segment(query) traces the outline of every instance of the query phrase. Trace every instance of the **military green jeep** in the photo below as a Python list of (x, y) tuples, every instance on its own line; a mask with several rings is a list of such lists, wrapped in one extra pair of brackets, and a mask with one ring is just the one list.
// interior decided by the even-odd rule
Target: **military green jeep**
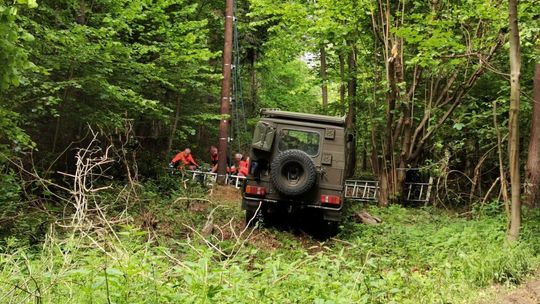
[(345, 131), (345, 118), (274, 110), (262, 110), (260, 120), (256, 126), (251, 147), (251, 160), (249, 176), (244, 184), (242, 207), (246, 212), (246, 224), (252, 225), (261, 219), (264, 223), (273, 223), (279, 221), (293, 221), (307, 218), (327, 230), (336, 230), (343, 212), (347, 141), (353, 140)]

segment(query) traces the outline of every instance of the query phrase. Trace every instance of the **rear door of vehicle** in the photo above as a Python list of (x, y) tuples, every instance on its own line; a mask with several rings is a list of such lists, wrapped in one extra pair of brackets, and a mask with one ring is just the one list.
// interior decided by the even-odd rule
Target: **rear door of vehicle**
[[(319, 128), (300, 126), (299, 125), (279, 124), (276, 133), (273, 155), (275, 157), (282, 151), (290, 149), (298, 149), (307, 153), (311, 158), (317, 168), (320, 168), (321, 164), (322, 151), (324, 138), (324, 128)], [(315, 200), (318, 193), (310, 192), (309, 195), (304, 197), (310, 201), (311, 204), (313, 200)], [(272, 189), (272, 193), (276, 190)]]
[(323, 133), (323, 144), (320, 157), (321, 157), (321, 164), (323, 173), (321, 177), (320, 184), (321, 192), (324, 194), (342, 195), (345, 164), (345, 137), (344, 128), (332, 126), (327, 126)]

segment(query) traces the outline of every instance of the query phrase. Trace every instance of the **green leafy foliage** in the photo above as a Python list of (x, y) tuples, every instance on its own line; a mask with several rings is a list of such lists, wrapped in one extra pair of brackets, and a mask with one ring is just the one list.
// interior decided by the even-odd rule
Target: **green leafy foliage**
[(4, 219), (14, 215), (14, 214), (17, 209), (17, 206), (21, 204), (20, 195), (21, 190), (20, 181), (15, 175), (12, 170), (6, 172), (2, 172), (0, 179), (0, 184), (3, 186), (0, 190), (0, 218)]
[[(195, 137), (197, 127), (188, 125), (187, 120), (197, 126), (198, 116), (217, 112), (217, 91), (219, 80), (215, 62), (220, 53), (213, 50), (211, 26), (215, 26), (212, 13), (205, 10), (201, 14), (201, 5), (185, 1), (90, 1), (60, 1), (42, 1), (35, 8), (35, 1), (19, 1), (17, 5), (2, 7), (1, 16), (0, 38), (1, 61), (10, 63), (0, 68), (1, 90), (3, 97), (0, 110), (0, 133), (4, 139), (0, 144), (12, 144), (18, 150), (39, 148), (38, 156), (45, 161), (57, 158), (57, 147), (65, 147), (76, 138), (84, 138), (87, 125), (111, 135), (124, 126), (126, 120), (133, 120), (139, 136), (158, 140), (170, 136), (173, 145)], [(173, 120), (181, 121), (174, 130), (169, 130)], [(35, 9), (23, 9), (22, 2)], [(203, 122), (209, 125), (215, 121)]]
[[(215, 224), (225, 224), (232, 218), (236, 222), (241, 215), (237, 206), (222, 201), (218, 204), (197, 201), (193, 192), (191, 201), (160, 198), (159, 190), (149, 185), (144, 195), (146, 213), (158, 217), (159, 243), (148, 242), (148, 232), (126, 225), (115, 234), (101, 234), (94, 242), (69, 235), (48, 237), (44, 245), (32, 250), (11, 239), (0, 250), (0, 268), (1, 290), (20, 302), (31, 302), (40, 297), (42, 301), (65, 302), (85, 301), (127, 303), (145, 303), (149, 301), (175, 303), (219, 302), (223, 303), (286, 302), (299, 298), (302, 302), (325, 303), (434, 303), (464, 302), (477, 298), (479, 289), (494, 283), (510, 284), (519, 282), (538, 265), (537, 255), (539, 246), (531, 227), (525, 227), (523, 243), (513, 246), (504, 243), (504, 217), (483, 214), (472, 220), (455, 217), (435, 208), (411, 209), (395, 206), (383, 209), (369, 208), (369, 212), (384, 219), (382, 225), (366, 226), (347, 221), (337, 241), (319, 243), (280, 231), (254, 232), (257, 236), (229, 258), (225, 258), (184, 225), (201, 229), (211, 211)], [(209, 237), (215, 246), (227, 254), (236, 246), (233, 238), (222, 239)], [(33, 282), (26, 284), (26, 292), (12, 287), (28, 280), (30, 272)], [(531, 214), (527, 216), (533, 223), (537, 215)], [(209, 204), (200, 212), (201, 204)], [(189, 239), (179, 236), (189, 233)], [(268, 247), (264, 242), (270, 242), (274, 246)]]
[(261, 77), (264, 84), (261, 88), (261, 103), (264, 107), (275, 108), (279, 108), (285, 110), (303, 112), (312, 112), (318, 105), (318, 93), (315, 80), (309, 71), (305, 63), (298, 60), (293, 60), (286, 63), (278, 58), (268, 58), (262, 64), (261, 69), (263, 73)]
[[(20, 85), (23, 72), (35, 66), (28, 59), (27, 51), (22, 46), (24, 42), (34, 41), (34, 36), (20, 26), (19, 9), (31, 8), (35, 8), (37, 5), (35, 0), (20, 0), (10, 4), (0, 2), (0, 61), (2, 64), (0, 67), (0, 94), (4, 94), (7, 89), (14, 86), (16, 87)], [(0, 101), (0, 152), (11, 154), (10, 147), (18, 152), (24, 149), (33, 148), (34, 144), (30, 138), (20, 125), (20, 118), (18, 113), (12, 111), (13, 101), (2, 98)]]
[(20, 83), (20, 76), (23, 70), (32, 66), (28, 61), (26, 52), (21, 46), (22, 41), (29, 41), (33, 40), (33, 36), (18, 25), (18, 16), (19, 8), (23, 8), (22, 5), (32, 8), (37, 7), (36, 0), (22, 0), (17, 2), (18, 6), (13, 4), (9, 5), (4, 4), (4, 1), (0, 2), (0, 62), (4, 63), (0, 69), (0, 92), (3, 92), (11, 86), (18, 86)]

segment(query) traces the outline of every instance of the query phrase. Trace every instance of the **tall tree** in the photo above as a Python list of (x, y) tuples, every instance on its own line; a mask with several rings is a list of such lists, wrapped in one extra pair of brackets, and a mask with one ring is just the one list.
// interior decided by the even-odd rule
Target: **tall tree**
[(534, 92), (534, 96), (532, 110), (532, 116), (530, 128), (528, 155), (526, 170), (526, 189), (524, 202), (527, 206), (531, 207), (535, 206), (540, 198), (540, 63), (536, 62), (535, 66), (533, 88)]
[(511, 186), (511, 208), (510, 223), (507, 236), (507, 240), (516, 241), (519, 236), (521, 221), (520, 180), (519, 147), (519, 117), (520, 95), (520, 76), (521, 64), (520, 41), (518, 22), (517, 0), (509, 0), (509, 21), (510, 35), (509, 39), (510, 47), (509, 53), (510, 59), (510, 85), (511, 89), (510, 98), (509, 127), (509, 167)]
[(357, 117), (357, 84), (358, 84), (356, 76), (357, 70), (357, 64), (356, 49), (353, 43), (349, 43), (348, 62), (348, 70), (347, 93), (348, 107), (346, 121), (346, 127), (349, 133), (347, 138), (348, 144), (347, 142), (346, 163), (349, 165), (346, 169), (345, 176), (349, 178), (353, 176), (356, 168), (356, 142), (355, 133)]
[[(372, 127), (381, 129), (380, 139), (376, 139), (377, 155), (376, 159), (381, 190), (378, 203), (385, 205), (400, 199), (405, 179), (407, 169), (421, 164), (426, 148), (451, 117), (486, 70), (504, 41), (498, 7), (481, 0), (459, 5), (449, 5), (448, 1), (424, 3), (412, 3), (405, 1), (390, 2), (380, 0), (373, 6), (371, 15), (374, 35), (380, 43), (377, 52), (384, 55), (376, 62), (384, 68), (384, 83), (386, 87), (382, 94), (377, 97), (386, 99), (384, 110), (385, 121)], [(484, 17), (478, 17), (478, 12), (489, 12), (490, 23)], [(474, 42), (468, 34), (472, 31), (476, 32)], [(461, 18), (446, 18), (460, 14)]]
[(327, 75), (327, 62), (326, 49), (324, 45), (320, 47), (320, 69), (321, 85), (322, 105), (325, 110), (326, 110), (328, 103), (328, 89), (327, 80), (328, 82)]

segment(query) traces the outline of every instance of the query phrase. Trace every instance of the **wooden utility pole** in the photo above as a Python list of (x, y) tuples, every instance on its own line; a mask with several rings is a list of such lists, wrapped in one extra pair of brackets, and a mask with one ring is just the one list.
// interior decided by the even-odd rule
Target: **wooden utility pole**
[(221, 105), (220, 112), (221, 116), (220, 120), (219, 139), (218, 172), (218, 177), (217, 182), (220, 184), (224, 184), (227, 171), (227, 157), (229, 130), (230, 108), (230, 101), (231, 73), (232, 68), (231, 64), (232, 60), (232, 49), (233, 13), (233, 0), (226, 0), (225, 21), (224, 39), (223, 60), (223, 75), (221, 95)]
[(515, 241), (518, 239), (521, 223), (520, 179), (519, 148), (519, 115), (520, 93), (520, 72), (521, 62), (520, 43), (518, 23), (517, 0), (509, 0), (509, 25), (510, 29), (509, 42), (510, 47), (509, 51), (510, 61), (510, 84), (511, 88), (510, 97), (509, 130), (509, 167), (511, 186), (511, 205), (510, 226), (508, 230), (507, 239), (510, 241)]

